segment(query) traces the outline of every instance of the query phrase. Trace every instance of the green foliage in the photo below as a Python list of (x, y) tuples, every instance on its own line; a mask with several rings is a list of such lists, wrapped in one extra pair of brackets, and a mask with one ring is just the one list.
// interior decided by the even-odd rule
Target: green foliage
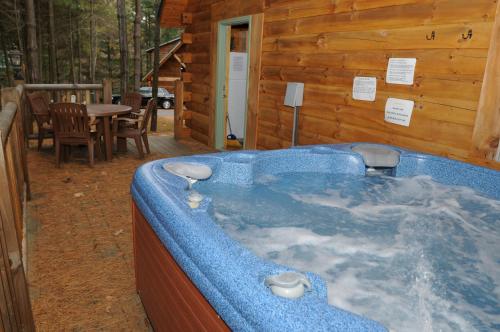
[[(49, 61), (56, 61), (59, 82), (71, 82), (71, 53), (74, 58), (74, 70), (78, 81), (79, 68), (81, 67), (81, 83), (89, 82), (90, 78), (89, 70), (90, 56), (90, 21), (91, 15), (95, 15), (96, 25), (97, 54), (96, 69), (96, 81), (109, 77), (116, 81), (112, 84), (118, 88), (120, 58), (118, 40), (118, 28), (116, 6), (116, 0), (54, 0), (55, 40), (57, 55), (57, 59), (49, 59), (49, 27), (48, 0), (35, 0), (35, 6), (37, 21), (37, 33), (40, 56), (41, 81), (49, 83)], [(5, 31), (0, 42), (5, 43), (8, 50), (15, 49), (23, 49), (19, 46), (25, 45), (24, 0), (0, 0), (0, 27)], [(141, 37), (143, 50), (153, 47), (153, 35), (157, 0), (141, 0), (143, 15)], [(129, 72), (133, 76), (133, 25), (135, 13), (135, 0), (126, 0), (127, 12), (127, 23), (129, 51)], [(162, 33), (162, 42), (178, 37), (183, 30), (177, 29), (164, 29)], [(150, 70), (152, 65), (147, 56), (142, 54), (143, 74)], [(0, 66), (0, 84), (6, 84), (4, 66)], [(94, 1), (94, 13), (91, 13), (91, 1)], [(0, 62), (4, 63), (2, 56), (0, 51)]]

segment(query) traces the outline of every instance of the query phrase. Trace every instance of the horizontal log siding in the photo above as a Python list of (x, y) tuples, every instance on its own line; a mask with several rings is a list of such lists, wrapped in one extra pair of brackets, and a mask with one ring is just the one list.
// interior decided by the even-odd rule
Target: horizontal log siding
[[(193, 93), (188, 108), (194, 112), (191, 122), (192, 136), (206, 143), (210, 143), (211, 112), (215, 111), (210, 94), (212, 78), (210, 59), (215, 43), (212, 39), (211, 24), (225, 18), (264, 12), (264, 32), (257, 137), (257, 148), (264, 149), (288, 147), (291, 143), (292, 111), (282, 105), (287, 80), (305, 82), (304, 104), (299, 122), (299, 144), (307, 144), (364, 141), (386, 143), (458, 159), (479, 162), (471, 157), (472, 136), (497, 3), (495, 0), (273, 0), (233, 1), (191, 0), (186, 11), (193, 13), (193, 24), (187, 26), (187, 32), (193, 33), (193, 44), (187, 46), (187, 51), (192, 53), (192, 62), (189, 67), (193, 82), (186, 88)], [(387, 63), (390, 57), (416, 57), (417, 62), (414, 86), (404, 86), (385, 83)], [(388, 96), (416, 101), (410, 128), (384, 123), (384, 107)], [(351, 96), (354, 76), (377, 76), (377, 98), (375, 102), (354, 101)], [(472, 39), (463, 39), (470, 29), (473, 33)], [(435, 40), (426, 39), (434, 30)]]
[[(292, 111), (282, 105), (287, 80), (305, 82), (304, 102), (299, 123), (299, 144), (307, 144), (364, 141), (386, 143), (463, 160), (470, 160), (472, 145), (471, 140), (497, 2), (492, 0), (465, 1), (459, 0), (349, 0), (327, 1), (271, 0), (265, 12), (265, 18), (258, 131), (258, 148), (267, 149), (286, 147), (290, 145), (292, 125)], [(385, 83), (387, 63), (390, 57), (416, 57), (417, 62), (414, 86), (405, 86)], [(384, 108), (388, 97), (415, 100), (415, 108), (409, 128), (384, 122)], [(377, 97), (375, 102), (354, 101), (351, 97), (354, 76), (377, 76)], [(473, 32), (473, 39), (463, 39), (470, 28)], [(435, 40), (428, 40), (432, 32), (435, 31)]]

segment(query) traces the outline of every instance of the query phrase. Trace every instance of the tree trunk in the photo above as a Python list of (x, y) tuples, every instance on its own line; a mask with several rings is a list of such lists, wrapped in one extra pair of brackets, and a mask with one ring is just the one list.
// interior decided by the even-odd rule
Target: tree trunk
[(27, 47), (27, 54), (29, 58), (29, 82), (34, 83), (38, 83), (40, 75), (39, 74), (39, 64), (38, 49), (36, 31), (35, 9), (34, 4), (34, 0), (25, 0), (26, 18)]
[(134, 90), (137, 91), (139, 90), (141, 83), (141, 23), (142, 17), (141, 0), (135, 0), (135, 10), (134, 33)]
[(28, 59), (25, 46), (22, 39), (21, 34), (22, 34), (20, 9), (18, 8), (18, 4), (17, 0), (13, 0), (15, 19), (17, 39), (17, 46), (22, 55), (21, 63), (22, 69), (21, 69), (23, 76), (25, 80), (27, 79), (29, 75), (27, 65)]
[(128, 51), (127, 34), (126, 19), (125, 4), (125, 0), (117, 0), (117, 10), (119, 33), (120, 59), (120, 77), (121, 95), (124, 96), (128, 90), (128, 81), (129, 77), (128, 62)]
[(108, 73), (108, 79), (112, 79), (113, 75), (112, 70), (112, 53), (111, 42), (109, 38), (107, 41), (107, 55)]
[(58, 83), (57, 68), (57, 60), (55, 40), (55, 28), (54, 15), (53, 0), (48, 0), (49, 24), (49, 52), (50, 74), (50, 83)]
[(96, 35), (95, 26), (96, 24), (94, 10), (95, 0), (90, 0), (90, 11), (91, 9), (90, 16), (90, 57), (89, 61), (90, 77), (91, 83), (95, 83), (96, 62), (97, 58), (97, 49), (96, 40), (97, 42)]
[(39, 58), (39, 60), (40, 81), (45, 82), (47, 76), (44, 71), (45, 70), (43, 58), (43, 41), (42, 37), (43, 27), (42, 19), (41, 4), (41, 0), (37, 1), (36, 15), (37, 25), (37, 38), (38, 42)]
[(12, 73), (9, 56), (8, 55), (6, 44), (7, 43), (5, 35), (3, 32), (3, 26), (0, 25), (0, 41), (3, 55), (5, 64), (5, 72), (7, 80), (7, 86), (13, 86), (13, 78)]
[[(153, 77), (152, 94), (153, 98), (157, 98), (158, 94), (158, 76), (159, 72), (160, 52), (160, 16), (156, 15), (155, 25), (154, 30), (154, 56), (153, 73)], [(151, 131), (157, 131), (157, 109), (156, 104), (152, 113), (151, 124)], [(155, 7), (159, 9), (160, 1), (158, 0), (155, 1), (156, 6)]]
[(69, 31), (70, 43), (69, 47), (70, 49), (70, 76), (73, 83), (77, 83), (76, 78), (76, 76), (74, 66), (74, 57), (73, 36), (73, 32), (72, 13), (72, 9), (70, 4), (69, 9)]
[(76, 41), (77, 47), (76, 51), (77, 51), (76, 57), (77, 57), (78, 64), (77, 69), (78, 67), (77, 81), (78, 83), (82, 83), (82, 71), (81, 50), (81, 46), (80, 27), (80, 23), (79, 25), (81, 11), (80, 8), (80, 4), (79, 0), (78, 0), (77, 5), (78, 16), (76, 19), (75, 25), (76, 31)]
[[(147, 43), (147, 47), (150, 48), (151, 46), (151, 20), (150, 15), (147, 15), (146, 18), (146, 31)], [(146, 55), (146, 71), (148, 72), (152, 66), (151, 56), (151, 52)]]

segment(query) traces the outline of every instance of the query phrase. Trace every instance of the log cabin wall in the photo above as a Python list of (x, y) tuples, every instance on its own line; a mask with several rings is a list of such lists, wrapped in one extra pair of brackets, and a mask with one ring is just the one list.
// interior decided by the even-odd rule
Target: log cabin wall
[[(333, 143), (362, 141), (386, 143), (420, 151), (483, 164), (488, 162), (473, 153), (472, 137), (497, 6), (497, 0), (265, 0), (225, 0), (190, 0), (186, 10), (192, 14), (192, 24), (185, 30), (193, 35), (193, 44), (187, 46), (193, 57), (189, 69), (192, 74), (192, 83), (186, 86), (192, 93), (192, 100), (187, 107), (193, 111), (190, 124), (193, 138), (210, 145), (213, 122), (214, 102), (211, 93), (211, 63), (216, 34), (212, 31), (217, 21), (227, 18), (264, 12), (264, 30), (257, 133), (257, 149), (283, 148), (290, 146), (292, 131), (292, 110), (282, 105), (287, 81), (305, 82), (304, 104), (301, 113), (299, 127), (299, 144)], [(415, 82), (412, 86), (385, 84), (387, 63), (390, 57), (417, 58)], [(415, 106), (409, 128), (384, 122), (384, 108), (388, 97), (415, 100)], [(354, 76), (372, 76), (377, 78), (377, 96), (375, 102), (356, 101), (351, 97)]]

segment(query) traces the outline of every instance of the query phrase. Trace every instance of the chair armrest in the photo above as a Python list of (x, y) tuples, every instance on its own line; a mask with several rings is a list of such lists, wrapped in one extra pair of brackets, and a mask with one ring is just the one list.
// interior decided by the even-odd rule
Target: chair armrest
[(118, 121), (122, 121), (126, 122), (130, 124), (138, 124), (136, 125), (140, 128), (141, 125), (143, 120), (143, 115), (141, 114), (137, 114), (137, 118), (131, 118), (121, 117), (113, 118), (113, 121), (116, 122), (116, 126), (118, 125)]
[(123, 121), (131, 123), (137, 123), (138, 121), (138, 119), (126, 118), (122, 117), (118, 117), (116, 118), (117, 119), (113, 118), (113, 121)]
[(132, 119), (136, 119), (141, 116), (143, 116), (144, 113), (141, 111), (137, 112), (131, 112), (128, 117)]

